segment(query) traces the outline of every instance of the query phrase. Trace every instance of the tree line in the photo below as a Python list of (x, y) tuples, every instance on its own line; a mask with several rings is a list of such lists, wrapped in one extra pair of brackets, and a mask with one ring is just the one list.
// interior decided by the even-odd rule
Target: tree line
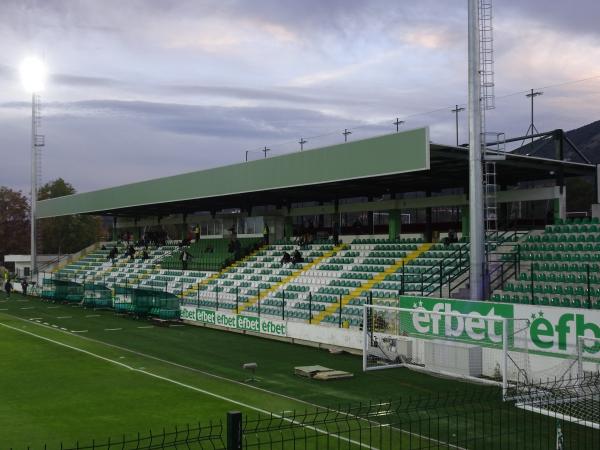
[[(38, 220), (38, 238), (37, 249), (39, 254), (61, 254), (74, 253), (99, 240), (103, 232), (101, 219), (97, 217), (81, 215), (65, 216)], [(0, 263), (4, 261), (4, 256), (10, 254), (30, 254), (30, 205), (29, 198), (21, 191), (17, 191), (5, 186), (0, 186)], [(77, 191), (72, 185), (61, 178), (43, 184), (38, 193), (38, 200), (44, 200), (73, 194)]]

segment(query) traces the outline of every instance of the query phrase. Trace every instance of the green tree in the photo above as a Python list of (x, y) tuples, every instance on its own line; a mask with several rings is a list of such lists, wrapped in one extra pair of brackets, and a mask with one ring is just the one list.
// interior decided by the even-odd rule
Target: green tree
[[(39, 227), (41, 231), (41, 252), (47, 254), (58, 254), (73, 253), (78, 251), (98, 240), (101, 233), (101, 220), (97, 217), (82, 215), (73, 215), (42, 219), (39, 222)], [(61, 178), (47, 183), (40, 188), (38, 198), (42, 200), (75, 194), (76, 190), (71, 184), (66, 182)]]
[(8, 254), (29, 254), (30, 236), (29, 234), (30, 226), (29, 216), (30, 212), (28, 199), (19, 191), (14, 191), (7, 187), (0, 187), (0, 259), (3, 261), (4, 256)]

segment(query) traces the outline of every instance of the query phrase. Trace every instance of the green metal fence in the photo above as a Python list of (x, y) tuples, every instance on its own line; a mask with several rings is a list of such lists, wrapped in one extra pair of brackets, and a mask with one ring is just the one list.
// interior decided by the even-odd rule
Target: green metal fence
[[(555, 396), (552, 389), (546, 389), (543, 396), (537, 385), (533, 395), (522, 398), (517, 402), (501, 402), (499, 392), (492, 390), (472, 389), (468, 391), (329, 407), (317, 407), (271, 414), (244, 414), (234, 411), (228, 413), (225, 419), (166, 430), (152, 431), (118, 439), (92, 440), (58, 447), (44, 446), (44, 449), (58, 448), (62, 450), (157, 449), (205, 449), (226, 450), (253, 449), (309, 450), (320, 449), (374, 449), (378, 450), (407, 449), (474, 449), (479, 450), (550, 449), (597, 450), (600, 446), (600, 435), (598, 411), (599, 377), (589, 377), (591, 388), (569, 393), (568, 398), (563, 395)], [(583, 405), (589, 405), (593, 415), (590, 421), (578, 422), (572, 419)]]

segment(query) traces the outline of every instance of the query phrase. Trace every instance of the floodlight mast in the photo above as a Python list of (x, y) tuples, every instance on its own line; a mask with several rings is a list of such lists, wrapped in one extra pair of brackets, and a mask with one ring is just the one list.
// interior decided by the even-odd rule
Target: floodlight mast
[(36, 131), (36, 92), (31, 92), (32, 97), (31, 140), (31, 190), (30, 213), (30, 253), (31, 251), (30, 276), (33, 278), (37, 273), (37, 237), (36, 220), (37, 198), (38, 187), (37, 186), (37, 164)]
[(470, 239), (470, 297), (477, 300), (484, 299), (485, 249), (485, 238), (483, 208), (482, 178), (481, 105), (480, 53), (479, 6), (479, 0), (468, 0), (468, 105), (469, 127), (469, 207)]
[(37, 156), (38, 148), (44, 145), (44, 141), (43, 136), (37, 134), (38, 128), (40, 124), (39, 97), (39, 92), (43, 90), (45, 79), (45, 68), (43, 62), (39, 59), (30, 57), (25, 59), (22, 63), (20, 69), (22, 82), (25, 90), (31, 94), (32, 100), (31, 133), (31, 190), (30, 213), (30, 256), (31, 260), (30, 267), (30, 277), (33, 278), (38, 273), (37, 260), (37, 229), (36, 225), (37, 209), (38, 179), (38, 160)]

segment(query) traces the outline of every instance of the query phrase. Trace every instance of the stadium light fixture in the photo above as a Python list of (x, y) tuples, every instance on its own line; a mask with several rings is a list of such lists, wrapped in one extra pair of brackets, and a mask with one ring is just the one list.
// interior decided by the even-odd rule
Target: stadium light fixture
[(36, 57), (27, 57), (22, 62), (19, 69), (22, 84), (25, 90), (29, 93), (39, 93), (44, 89), (47, 75), (46, 67), (42, 60)]

